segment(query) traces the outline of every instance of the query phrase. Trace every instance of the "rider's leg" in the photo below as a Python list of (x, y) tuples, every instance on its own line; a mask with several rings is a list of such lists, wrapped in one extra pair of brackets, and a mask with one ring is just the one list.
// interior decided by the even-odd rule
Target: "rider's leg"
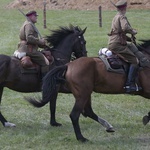
[(129, 68), (129, 73), (128, 74), (126, 83), (125, 88), (126, 88), (126, 92), (129, 93), (133, 91), (137, 91), (141, 90), (141, 87), (137, 87), (139, 86), (135, 83), (135, 79), (137, 75), (138, 69), (138, 65), (136, 64), (131, 64)]
[(41, 73), (42, 79), (44, 77), (49, 70), (49, 63), (45, 57), (41, 52), (34, 52), (30, 53), (27, 53), (30, 57), (33, 62), (41, 66)]
[(140, 52), (134, 43), (130, 43), (132, 44), (128, 44), (129, 49), (132, 51), (139, 60), (139, 62), (140, 66), (145, 67), (150, 67), (150, 60), (146, 57), (145, 53), (144, 55), (141, 51)]

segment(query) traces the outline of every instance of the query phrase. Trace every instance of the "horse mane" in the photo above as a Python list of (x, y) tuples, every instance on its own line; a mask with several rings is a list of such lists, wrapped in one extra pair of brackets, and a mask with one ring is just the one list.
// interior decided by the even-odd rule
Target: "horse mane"
[(141, 51), (142, 51), (146, 48), (150, 46), (150, 39), (146, 40), (138, 40), (142, 42), (142, 43), (137, 45), (137, 48)]
[(65, 27), (61, 26), (57, 29), (55, 30), (49, 30), (53, 33), (49, 36), (46, 36), (46, 39), (49, 46), (54, 48), (58, 46), (63, 39), (69, 35), (74, 33), (74, 29), (75, 30), (79, 32), (82, 31), (80, 27), (76, 26), (74, 26), (70, 24), (69, 27)]

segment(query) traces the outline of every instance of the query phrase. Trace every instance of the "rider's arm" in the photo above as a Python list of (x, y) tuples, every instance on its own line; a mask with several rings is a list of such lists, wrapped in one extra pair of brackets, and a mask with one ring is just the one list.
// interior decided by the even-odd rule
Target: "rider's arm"
[(32, 24), (29, 23), (25, 25), (24, 28), (25, 32), (26, 40), (28, 44), (39, 45), (37, 46), (41, 47), (45, 45), (45, 41), (43, 39), (39, 39), (38, 36), (38, 34), (33, 27)]
[(123, 32), (126, 33), (127, 33), (135, 35), (137, 33), (135, 29), (132, 28), (126, 17), (127, 16), (121, 15), (120, 20), (121, 27)]

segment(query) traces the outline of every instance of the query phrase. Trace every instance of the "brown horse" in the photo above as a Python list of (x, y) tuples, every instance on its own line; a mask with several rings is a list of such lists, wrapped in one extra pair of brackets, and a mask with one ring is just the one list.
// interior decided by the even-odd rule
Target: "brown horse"
[[(114, 132), (112, 125), (105, 120), (99, 117), (93, 112), (91, 104), (91, 95), (93, 91), (98, 93), (111, 94), (120, 94), (125, 93), (124, 87), (126, 80), (126, 73), (119, 74), (121, 73), (111, 72), (106, 70), (106, 67), (102, 60), (97, 57), (82, 57), (78, 59), (63, 66), (56, 67), (48, 73), (44, 79), (43, 86), (43, 95), (42, 100), (28, 99), (29, 102), (36, 107), (41, 107), (53, 99), (52, 98), (56, 91), (59, 84), (67, 84), (67, 85), (71, 91), (75, 98), (75, 104), (70, 115), (74, 129), (77, 140), (79, 140), (83, 142), (87, 140), (82, 134), (80, 129), (79, 122), (79, 117), (82, 113), (85, 117), (89, 117), (106, 127), (106, 131), (110, 132)], [(150, 98), (150, 83), (146, 81), (150, 80), (150, 68), (143, 68), (139, 70), (138, 76), (141, 87), (142, 85), (142, 90), (137, 92), (132, 92), (131, 94), (141, 95), (146, 98)], [(149, 56), (150, 50), (150, 40), (146, 40), (142, 44), (138, 46), (139, 50), (145, 50), (145, 55)]]
[[(50, 49), (46, 49), (50, 51), (51, 51), (53, 58), (54, 56), (54, 61), (51, 67), (52, 69), (52, 66), (57, 66), (65, 64), (69, 62), (73, 53), (76, 58), (82, 57), (87, 55), (86, 46), (86, 42), (83, 35), (87, 29), (81, 30), (81, 28), (76, 26), (71, 25), (68, 27), (60, 27), (59, 29), (53, 30), (51, 35), (46, 37), (47, 41), (49, 45)], [(6, 87), (10, 89), (15, 91), (28, 93), (31, 92), (40, 92), (41, 90), (41, 78), (39, 77), (39, 73), (35, 72), (35, 70), (24, 70), (22, 67), (19, 59), (12, 56), (12, 57), (4, 55), (0, 55), (0, 104), (3, 92), (3, 88)], [(15, 126), (15, 124), (8, 122), (0, 112), (0, 121), (2, 122), (3, 126)], [(54, 120), (51, 124), (57, 125)], [(57, 92), (55, 95), (55, 100), (57, 97)], [(25, 73), (21, 72), (23, 70)]]

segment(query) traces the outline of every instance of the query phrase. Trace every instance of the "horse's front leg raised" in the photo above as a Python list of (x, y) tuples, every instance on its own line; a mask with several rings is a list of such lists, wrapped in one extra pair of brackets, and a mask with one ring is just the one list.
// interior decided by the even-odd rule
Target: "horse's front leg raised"
[(51, 97), (50, 104), (50, 124), (53, 126), (61, 126), (62, 124), (56, 122), (56, 117), (55, 119), (56, 114), (55, 116), (56, 110), (56, 104), (58, 92), (57, 90), (56, 92), (52, 98)]
[(102, 118), (98, 116), (94, 113), (92, 108), (91, 105), (91, 96), (89, 96), (87, 103), (85, 105), (83, 112), (82, 111), (83, 116), (88, 117), (96, 121), (106, 128), (106, 131), (109, 132), (115, 132), (112, 125)]
[(102, 125), (104, 127), (105, 127), (107, 132), (115, 132), (115, 129), (114, 131), (113, 127), (109, 122), (102, 118), (98, 116), (91, 110), (92, 111), (87, 113), (87, 112), (82, 113), (83, 115), (83, 116), (87, 117), (87, 116), (92, 119), (96, 121)]

